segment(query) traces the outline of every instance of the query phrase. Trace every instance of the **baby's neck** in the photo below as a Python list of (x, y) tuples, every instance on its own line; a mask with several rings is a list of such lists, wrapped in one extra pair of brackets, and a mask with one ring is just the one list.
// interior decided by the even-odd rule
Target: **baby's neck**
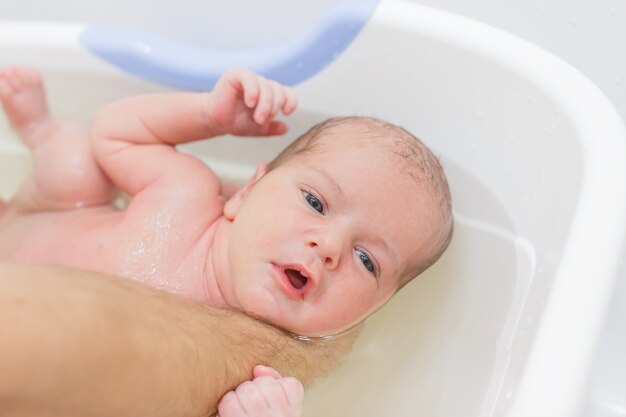
[(227, 251), (228, 236), (231, 223), (222, 217), (213, 224), (206, 254), (206, 263), (204, 269), (204, 282), (206, 298), (205, 302), (211, 306), (220, 308), (229, 307), (237, 308), (237, 304), (235, 299), (230, 280)]

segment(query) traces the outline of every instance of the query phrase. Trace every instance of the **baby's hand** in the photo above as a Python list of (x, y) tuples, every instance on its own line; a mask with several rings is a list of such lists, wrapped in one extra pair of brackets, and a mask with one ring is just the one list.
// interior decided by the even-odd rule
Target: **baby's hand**
[(280, 110), (286, 115), (293, 112), (297, 105), (297, 99), (293, 90), (274, 81), (269, 80), (246, 69), (234, 69), (224, 74), (218, 81), (214, 89), (209, 95), (208, 117), (219, 134), (232, 134), (242, 136), (263, 136), (284, 134), (287, 130), (287, 126), (283, 122), (272, 120)]
[(272, 368), (259, 365), (254, 368), (254, 379), (243, 383), (234, 390), (229, 392), (223, 396), (218, 405), (218, 417), (300, 417), (304, 393), (302, 384), (295, 378), (283, 377)]

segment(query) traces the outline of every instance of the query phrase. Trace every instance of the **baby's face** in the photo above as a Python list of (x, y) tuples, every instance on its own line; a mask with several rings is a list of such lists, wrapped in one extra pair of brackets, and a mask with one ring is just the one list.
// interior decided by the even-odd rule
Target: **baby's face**
[(439, 222), (438, 209), (434, 198), (407, 174), (399, 157), (373, 144), (342, 146), (301, 157), (295, 157), (263, 176), (245, 196), (235, 215), (228, 249), (231, 282), (235, 296), (240, 307), (294, 333), (309, 336), (334, 334), (357, 323), (381, 306), (396, 292), (401, 275), (423, 262), (428, 251), (432, 251)]

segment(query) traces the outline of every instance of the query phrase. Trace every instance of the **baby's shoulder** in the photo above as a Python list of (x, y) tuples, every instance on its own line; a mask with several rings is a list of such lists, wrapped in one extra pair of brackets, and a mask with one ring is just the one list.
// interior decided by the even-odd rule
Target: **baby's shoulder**
[(135, 213), (141, 213), (141, 215), (165, 213), (176, 218), (178, 222), (187, 223), (197, 221), (205, 222), (217, 219), (223, 212), (224, 200), (221, 195), (221, 183), (219, 178), (210, 168), (200, 161), (194, 162), (184, 166), (174, 175), (169, 175), (156, 181), (140, 193), (133, 197), (127, 209), (131, 215)]
[(221, 181), (217, 174), (208, 166), (201, 161), (194, 158), (193, 163), (188, 164), (181, 168), (172, 181), (164, 181), (164, 186), (178, 189), (183, 193), (191, 193), (191, 197), (198, 194), (208, 196), (219, 196), (221, 192)]

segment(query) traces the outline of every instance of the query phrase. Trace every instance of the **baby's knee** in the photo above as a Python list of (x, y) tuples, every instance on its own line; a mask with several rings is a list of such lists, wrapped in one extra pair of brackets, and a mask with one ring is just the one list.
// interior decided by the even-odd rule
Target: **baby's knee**
[(112, 185), (95, 160), (88, 136), (87, 129), (81, 126), (64, 125), (51, 137), (39, 147), (34, 150), (35, 169), (33, 175), (37, 190), (47, 199), (64, 202), (64, 205), (90, 205), (107, 203), (112, 197)]

